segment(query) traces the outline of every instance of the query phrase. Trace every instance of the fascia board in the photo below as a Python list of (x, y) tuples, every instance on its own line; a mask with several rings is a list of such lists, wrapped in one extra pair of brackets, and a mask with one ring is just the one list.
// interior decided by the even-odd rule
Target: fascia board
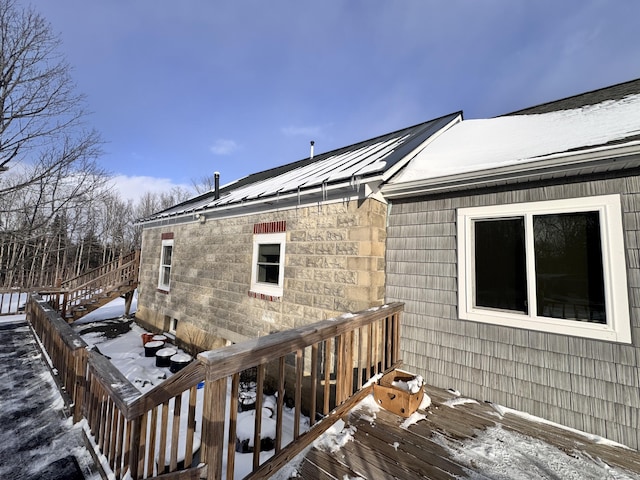
[(382, 192), (387, 199), (394, 199), (432, 193), (476, 188), (499, 181), (525, 181), (529, 178), (547, 174), (572, 172), (591, 165), (598, 166), (618, 163), (623, 158), (627, 161), (637, 161), (640, 167), (640, 141), (634, 141), (619, 145), (604, 147), (599, 147), (578, 152), (554, 154), (536, 158), (513, 165), (506, 166), (442, 176), (395, 184), (387, 184), (382, 187)]
[(361, 198), (375, 192), (363, 187), (372, 183), (380, 182), (380, 176), (366, 178), (361, 181), (362, 189), (358, 189), (351, 181), (328, 185), (323, 190), (322, 186), (302, 191), (299, 197), (297, 192), (226, 205), (218, 205), (213, 207), (195, 210), (157, 218), (136, 223), (146, 228), (170, 224), (193, 222), (197, 221), (196, 215), (200, 214), (205, 215), (208, 219), (236, 217), (253, 213), (269, 212), (291, 208), (313, 206), (322, 203), (335, 203), (335, 202)]

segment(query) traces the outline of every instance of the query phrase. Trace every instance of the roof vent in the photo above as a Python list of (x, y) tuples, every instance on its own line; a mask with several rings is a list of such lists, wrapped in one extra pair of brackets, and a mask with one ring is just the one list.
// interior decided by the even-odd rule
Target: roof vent
[(314, 155), (314, 143), (316, 143), (312, 140), (311, 142), (310, 140), (310, 159), (313, 159)]
[(215, 200), (219, 199), (220, 195), (219, 189), (220, 173), (218, 172), (214, 172), (214, 200)]

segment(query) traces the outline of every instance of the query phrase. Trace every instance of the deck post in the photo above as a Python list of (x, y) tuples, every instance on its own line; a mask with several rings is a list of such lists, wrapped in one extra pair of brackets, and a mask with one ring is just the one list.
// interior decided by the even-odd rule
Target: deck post
[(125, 316), (129, 316), (133, 298), (134, 294), (134, 290), (130, 290), (132, 291), (129, 291), (124, 294), (125, 302)]
[(207, 465), (207, 480), (218, 480), (222, 478), (223, 453), (223, 447), (225, 443), (224, 434), (225, 413), (226, 401), (226, 377), (218, 380), (205, 382), (203, 413), (202, 437), (201, 441), (203, 456)]
[(73, 416), (74, 423), (79, 421), (82, 419), (84, 407), (83, 404), (85, 396), (86, 386), (87, 353), (86, 348), (75, 349), (73, 353), (74, 365), (74, 389), (75, 395), (73, 399), (74, 403)]

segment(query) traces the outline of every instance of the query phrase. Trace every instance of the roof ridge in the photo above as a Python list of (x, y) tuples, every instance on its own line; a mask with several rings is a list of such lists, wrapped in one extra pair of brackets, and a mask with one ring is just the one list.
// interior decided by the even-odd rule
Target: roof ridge
[(640, 78), (635, 79), (603, 87), (547, 102), (517, 110), (512, 112), (500, 115), (493, 118), (517, 115), (549, 113), (554, 111), (574, 109), (580, 108), (589, 105), (594, 105), (607, 100), (619, 100), (627, 96), (640, 93)]

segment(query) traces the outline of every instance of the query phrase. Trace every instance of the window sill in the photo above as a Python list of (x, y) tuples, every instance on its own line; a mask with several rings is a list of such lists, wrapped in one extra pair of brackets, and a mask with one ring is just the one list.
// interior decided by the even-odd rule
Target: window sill
[(515, 315), (504, 312), (489, 312), (482, 310), (475, 309), (470, 311), (460, 313), (460, 319), (495, 325), (546, 333), (564, 335), (618, 343), (631, 344), (631, 338), (630, 329), (624, 327), (624, 321), (622, 328), (614, 329), (611, 325), (594, 323), (583, 321), (558, 319), (539, 317), (531, 317), (524, 315)]
[(281, 301), (282, 297), (277, 295), (272, 295), (258, 292), (251, 290), (248, 292), (248, 296), (254, 298), (270, 301)]

